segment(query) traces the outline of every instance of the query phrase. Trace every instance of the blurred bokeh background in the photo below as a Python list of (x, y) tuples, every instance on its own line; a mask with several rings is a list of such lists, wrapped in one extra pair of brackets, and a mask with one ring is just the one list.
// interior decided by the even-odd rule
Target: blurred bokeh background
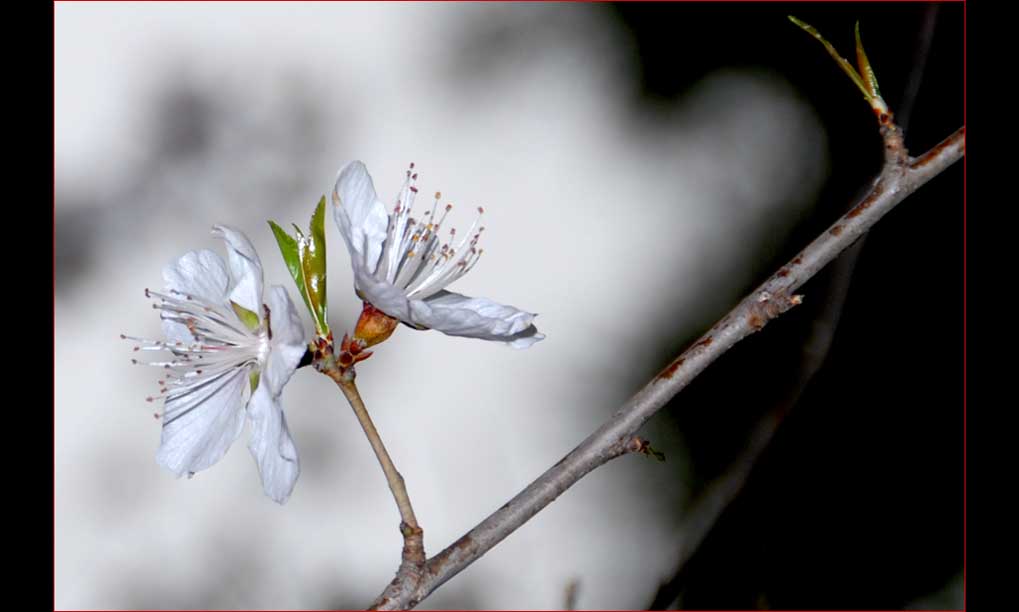
[[(331, 381), (307, 369), (296, 372), (283, 397), (303, 472), (290, 502), (281, 508), (264, 496), (243, 436), (222, 462), (190, 479), (177, 480), (154, 463), (160, 428), (144, 398), (156, 389), (156, 371), (130, 365), (131, 347), (119, 333), (156, 337), (160, 326), (142, 291), (160, 286), (162, 265), (189, 249), (222, 249), (208, 234), (214, 222), (245, 230), (260, 252), (268, 282), (292, 287), (265, 220), (303, 224), (347, 160), (365, 160), (384, 202), (396, 196), (407, 162), (416, 161), (424, 194), (438, 189), (454, 204), (453, 225), (467, 226), (473, 206), (486, 206), (485, 258), (452, 288), (535, 311), (546, 340), (525, 351), (402, 328), (359, 369), (359, 386), (413, 498), (429, 553), (437, 553), (561, 458), (733, 303), (840, 214), (880, 168), (881, 150), (870, 109), (817, 42), (785, 20), (790, 12), (819, 28), (847, 56), (856, 19), (887, 100), (907, 128), (907, 146), (920, 153), (963, 124), (963, 5), (750, 5), (740, 4), (72, 3), (55, 4), (56, 174), (56, 604), (58, 608), (364, 608), (390, 579), (399, 559), (398, 515), (365, 437)], [(577, 608), (955, 608), (963, 603), (962, 168), (960, 163), (891, 213), (858, 248), (804, 287), (805, 303), (731, 351), (647, 425), (644, 432), (669, 460), (624, 457), (596, 471), (422, 604), (423, 608), (562, 608), (574, 583)], [(330, 221), (330, 321), (350, 329), (359, 311), (345, 250)]]

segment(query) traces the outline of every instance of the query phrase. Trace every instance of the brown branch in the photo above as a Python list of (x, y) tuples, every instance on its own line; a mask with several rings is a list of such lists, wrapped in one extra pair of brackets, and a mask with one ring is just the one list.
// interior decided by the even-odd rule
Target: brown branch
[(961, 128), (920, 158), (910, 158), (904, 146), (901, 130), (883, 116), (881, 131), (885, 146), (885, 162), (881, 173), (868, 193), (847, 213), (749, 295), (619, 409), (613, 416), (566, 456), (499, 509), (458, 540), (426, 562), (422, 572), (403, 572), (403, 567), (374, 606), (380, 609), (408, 609), (414, 606), (517, 529), (593, 469), (642, 445), (634, 440), (637, 430), (704, 369), (740, 340), (762, 329), (769, 321), (803, 300), (795, 291), (844, 250), (907, 196), (962, 157), (965, 149), (965, 127)]
[[(356, 360), (352, 358), (345, 360), (350, 362), (346, 367), (342, 365), (344, 353), (336, 360), (330, 334), (329, 338), (320, 338), (315, 344), (312, 363), (317, 370), (334, 380), (348, 401), (366, 436), (380, 464), (401, 516), (400, 530), (404, 543), (397, 576), (416, 583), (420, 580), (426, 558), (423, 540), (423, 530), (418, 523), (403, 479), (389, 455), (361, 397), (354, 381), (356, 376), (353, 364)], [(388, 599), (397, 587), (395, 580), (372, 605), (377, 606)], [(347, 346), (348, 340), (345, 336), (343, 346)]]
[[(798, 378), (795, 384), (776, 405), (759, 421), (744, 450), (716, 480), (694, 501), (682, 522), (679, 555), (672, 578), (662, 584), (647, 608), (651, 610), (672, 609), (676, 607), (685, 576), (684, 571), (686, 565), (726, 509), (736, 498), (744, 486), (757, 460), (773, 438), (780, 424), (795, 405), (827, 358), (849, 289), (855, 266), (867, 239), (866, 233), (839, 256), (829, 269), (832, 279), (825, 293), (825, 303), (811, 326), (811, 332), (803, 344)], [(909, 78), (896, 114), (896, 123), (904, 134), (908, 128), (909, 118), (928, 58), (939, 7), (931, 4), (925, 11), (922, 29), (918, 34), (917, 46)]]

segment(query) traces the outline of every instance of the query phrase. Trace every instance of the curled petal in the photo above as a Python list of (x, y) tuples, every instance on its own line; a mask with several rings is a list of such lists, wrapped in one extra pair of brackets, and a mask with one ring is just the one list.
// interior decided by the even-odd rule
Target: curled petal
[(525, 348), (544, 338), (532, 323), (536, 315), (483, 298), (473, 298), (446, 291), (440, 292), (424, 300), (410, 300), (411, 317), (408, 322), (420, 326), (435, 329), (448, 335), (468, 337), (503, 342), (515, 348)]
[(238, 438), (243, 426), (243, 387), (248, 384), (248, 371), (243, 368), (224, 370), (221, 375), (209, 377), (190, 387), (182, 387), (170, 393), (167, 397), (164, 410), (161, 443), (156, 461), (179, 476), (208, 468), (222, 458), (230, 446)]
[(349, 251), (355, 272), (362, 268), (367, 274), (374, 274), (386, 235), (389, 221), (385, 206), (378, 198), (371, 178), (362, 162), (354, 161), (345, 166), (339, 173), (333, 194), (333, 209), (334, 217)]
[(262, 380), (267, 384), (273, 396), (279, 396), (284, 386), (296, 369), (307, 348), (307, 341), (302, 323), (298, 312), (283, 286), (275, 285), (269, 288), (267, 296), (267, 305), (270, 310), (270, 328), (272, 332), (271, 348), (266, 366), (262, 374)]
[(258, 467), (265, 493), (280, 505), (286, 503), (301, 472), (296, 447), (290, 434), (278, 396), (273, 396), (267, 385), (261, 382), (248, 404), (248, 413), (252, 426), (252, 433), (248, 447)]
[(263, 272), (259, 257), (249, 239), (240, 231), (227, 225), (215, 225), (212, 231), (213, 236), (223, 239), (226, 244), (230, 269), (234, 284), (230, 295), (230, 299), (248, 310), (257, 313), (261, 316), (261, 310), (263, 283)]

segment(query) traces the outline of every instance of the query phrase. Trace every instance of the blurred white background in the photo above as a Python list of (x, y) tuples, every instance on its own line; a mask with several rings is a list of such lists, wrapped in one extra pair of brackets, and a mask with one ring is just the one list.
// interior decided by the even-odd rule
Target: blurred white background
[[(526, 351), (402, 328), (359, 368), (359, 385), (394, 460), (405, 477), (432, 555), (473, 526), (573, 448), (661, 366), (645, 349), (663, 334), (693, 333), (705, 309), (724, 307), (752, 277), (752, 257), (761, 244), (778, 242), (817, 193), (826, 170), (824, 134), (814, 114), (788, 85), (771, 73), (733, 69), (707, 76), (673, 107), (637, 112), (627, 99), (638, 73), (629, 41), (598, 5), (334, 3), (74, 3), (56, 4), (57, 301), (56, 306), (56, 606), (60, 608), (363, 608), (382, 590), (400, 560), (399, 518), (380, 470), (349, 408), (330, 381), (307, 368), (297, 372), (284, 393), (284, 407), (301, 456), (302, 474), (290, 502), (281, 508), (264, 496), (243, 436), (221, 463), (189, 480), (178, 480), (154, 463), (160, 428), (144, 398), (156, 389), (157, 371), (130, 365), (131, 347), (119, 333), (157, 337), (160, 325), (142, 290), (161, 286), (161, 266), (189, 249), (222, 247), (208, 235), (213, 223), (229, 223), (247, 232), (259, 250), (268, 280), (294, 291), (265, 220), (303, 225), (341, 166), (352, 158), (365, 161), (385, 202), (394, 199), (408, 162), (416, 162), (424, 195), (439, 189), (454, 204), (453, 225), (466, 228), (476, 205), (486, 206), (485, 256), (474, 271), (451, 288), (532, 310), (547, 339)], [(598, 470), (421, 605), (425, 608), (559, 608), (570, 580), (579, 580), (579, 608), (644, 607), (675, 561), (676, 513), (687, 493), (674, 468), (628, 456)], [(344, 247), (329, 220), (331, 323), (340, 335), (360, 312)], [(682, 448), (666, 448), (670, 465), (683, 464)]]

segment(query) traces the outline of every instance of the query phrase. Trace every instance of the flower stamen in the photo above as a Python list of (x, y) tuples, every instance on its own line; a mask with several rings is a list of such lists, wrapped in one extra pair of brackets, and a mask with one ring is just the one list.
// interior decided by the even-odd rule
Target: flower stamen
[(263, 307), (265, 316), (258, 330), (249, 331), (231, 308), (210, 303), (201, 298), (170, 289), (166, 294), (146, 289), (145, 296), (156, 301), (151, 306), (160, 311), (160, 319), (177, 330), (177, 336), (186, 331), (193, 341), (175, 340), (154, 340), (121, 334), (122, 339), (137, 342), (134, 351), (165, 351), (173, 357), (169, 360), (131, 361), (135, 364), (162, 368), (167, 376), (157, 381), (160, 387), (159, 394), (145, 398), (147, 402), (183, 400), (186, 408), (175, 413), (164, 410), (162, 416), (165, 426), (185, 415), (216, 395), (224, 386), (235, 382), (236, 376), (245, 375), (263, 366), (268, 355), (270, 338), (268, 307)]
[(352, 161), (340, 170), (333, 192), (334, 216), (348, 248), (355, 277), (354, 288), (360, 298), (387, 316), (417, 329), (435, 329), (448, 335), (477, 338), (505, 343), (515, 348), (525, 348), (544, 338), (533, 324), (534, 314), (483, 298), (472, 298), (445, 289), (474, 268), (483, 252), (479, 245), (484, 229), (481, 220), (485, 210), (477, 206), (477, 216), (465, 233), (446, 226), (446, 219), (453, 209), (452, 204), (442, 202), (443, 194), (436, 190), (431, 208), (413, 217), (413, 202), (418, 190), (412, 164), (394, 205), (390, 210), (379, 200), (370, 176), (362, 161)]

